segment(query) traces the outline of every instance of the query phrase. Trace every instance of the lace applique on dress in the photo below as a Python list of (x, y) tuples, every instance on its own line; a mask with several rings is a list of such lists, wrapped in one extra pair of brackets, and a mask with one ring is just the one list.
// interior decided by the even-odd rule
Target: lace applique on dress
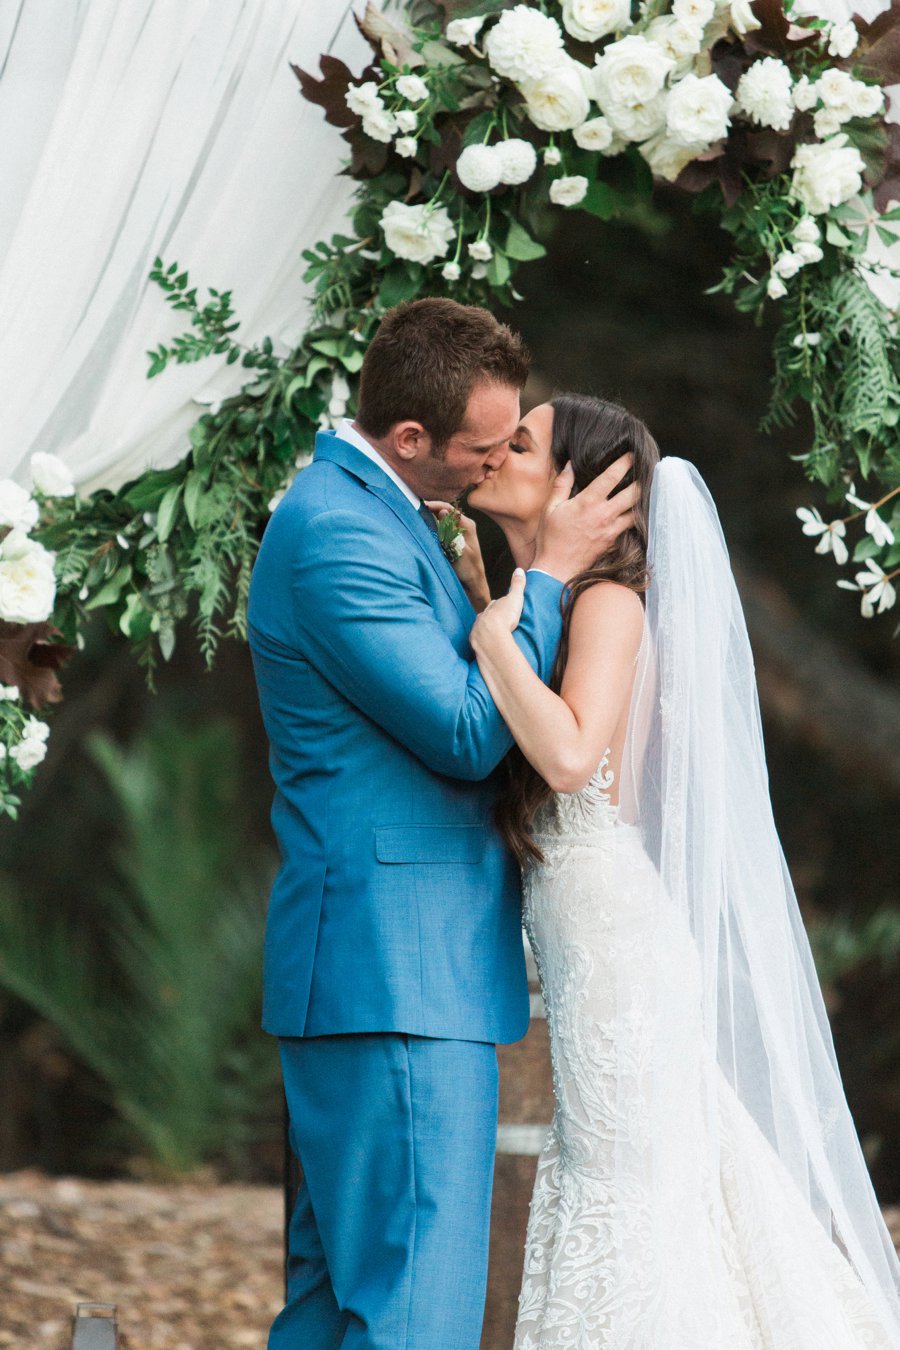
[(610, 801), (610, 792), (616, 777), (609, 767), (610, 750), (607, 748), (596, 771), (586, 786), (578, 792), (552, 794), (537, 812), (533, 826), (534, 837), (542, 844), (545, 838), (577, 836), (581, 838), (589, 837), (597, 830), (604, 830), (617, 821), (618, 807)]

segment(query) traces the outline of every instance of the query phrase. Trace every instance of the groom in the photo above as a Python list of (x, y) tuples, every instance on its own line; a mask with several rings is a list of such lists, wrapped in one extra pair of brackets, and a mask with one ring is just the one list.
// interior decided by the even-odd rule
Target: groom
[[(399, 306), (385, 316), (362, 367), (358, 417), (317, 438), (314, 463), (299, 476), (270, 520), (253, 574), (249, 604), (250, 640), (276, 790), (272, 817), (282, 856), (266, 923), (263, 1027), (278, 1037), (294, 1147), (304, 1174), (290, 1229), (289, 1300), (271, 1328), (268, 1350), (477, 1350), (483, 1314), (497, 1102), (496, 1044), (524, 1036), (530, 1015), (521, 936), (519, 873), (493, 825), (494, 770), (512, 743), (467, 644), (474, 613), (437, 539), (435, 520), (421, 499), (451, 500), (502, 465), (516, 427), (529, 360), (520, 339), (485, 310), (434, 298)], [(596, 482), (570, 501), (571, 473), (565, 470), (542, 524), (515, 641), (543, 680), (549, 679), (559, 637), (562, 583), (602, 554), (630, 521), (637, 490), (628, 487), (610, 502)]]

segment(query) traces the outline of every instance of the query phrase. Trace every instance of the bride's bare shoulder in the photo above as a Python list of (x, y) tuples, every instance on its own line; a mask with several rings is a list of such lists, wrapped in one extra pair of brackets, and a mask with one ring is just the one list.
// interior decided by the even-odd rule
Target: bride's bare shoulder
[(572, 609), (571, 632), (582, 631), (613, 628), (621, 629), (624, 636), (641, 636), (644, 620), (644, 606), (640, 595), (630, 587), (614, 581), (602, 581), (594, 584), (577, 596)]

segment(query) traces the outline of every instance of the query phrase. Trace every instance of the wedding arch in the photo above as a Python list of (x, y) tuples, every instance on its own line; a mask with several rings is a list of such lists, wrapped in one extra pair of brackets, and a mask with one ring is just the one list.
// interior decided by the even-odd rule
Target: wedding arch
[[(355, 35), (348, 13), (315, 31), (319, 70), (310, 54), (310, 16), (324, 7), (276, 1), (253, 30), (237, 0), (216, 3), (217, 59), (203, 66), (207, 111), (187, 137), (190, 85), (174, 83), (151, 133), (113, 122), (112, 143), (133, 178), (124, 212), (101, 163), (87, 188), (110, 216), (88, 278), (69, 277), (63, 259), (43, 312), (29, 314), (22, 274), (29, 245), (53, 228), (52, 203), (79, 189), (78, 158), (122, 110), (89, 75), (101, 57), (102, 24), (130, 55), (141, 10), (148, 59), (179, 43), (183, 76), (215, 25), (207, 0), (184, 6), (174, 33), (153, 26), (153, 0), (128, 8), (101, 0), (58, 39), (74, 43), (74, 58), (57, 103), (30, 133), (45, 147), (14, 230), (0, 284), (10, 301), (0, 368), (17, 370), (18, 420), (4, 461), (21, 475), (0, 482), (0, 812), (13, 813), (45, 750), (49, 726), (36, 712), (60, 696), (56, 669), (74, 649), (89, 614), (98, 609), (128, 638), (149, 670), (172, 654), (179, 623), (192, 618), (208, 662), (223, 634), (244, 636), (247, 586), (261, 526), (310, 456), (315, 432), (347, 412), (366, 347), (387, 307), (423, 294), (446, 294), (466, 303), (514, 306), (518, 268), (539, 257), (555, 212), (582, 209), (603, 223), (640, 209), (659, 178), (713, 203), (733, 244), (720, 286), (748, 316), (772, 306), (778, 314), (769, 426), (808, 406), (814, 435), (803, 464), (824, 505), (800, 510), (803, 531), (850, 573), (836, 583), (856, 592), (866, 617), (892, 608), (900, 563), (900, 352), (895, 313), (900, 293), (900, 133), (885, 93), (900, 79), (900, 0), (866, 17), (790, 0), (549, 0), (534, 2), (412, 0), (399, 15), (367, 8)], [(335, 163), (338, 134), (350, 163), (323, 198), (269, 157), (273, 74), (293, 59), (305, 136), (322, 135), (316, 165)], [(171, 329), (149, 352), (149, 380), (130, 406), (98, 371), (98, 352), (115, 372), (136, 367), (135, 319), (161, 292), (171, 309)], [(122, 240), (142, 228), (155, 257), (148, 290)], [(37, 385), (28, 362), (38, 334), (51, 333), (45, 383)], [(275, 205), (261, 251), (254, 192)], [(237, 168), (225, 170), (223, 126), (237, 136)], [(119, 250), (123, 261), (114, 285), (96, 263)], [(62, 413), (75, 399), (83, 423), (61, 435)], [(303, 251), (304, 269), (291, 254), (316, 228), (328, 235)], [(131, 208), (155, 192), (159, 219)], [(197, 288), (196, 269), (230, 289)], [(61, 189), (50, 165), (63, 162)]]

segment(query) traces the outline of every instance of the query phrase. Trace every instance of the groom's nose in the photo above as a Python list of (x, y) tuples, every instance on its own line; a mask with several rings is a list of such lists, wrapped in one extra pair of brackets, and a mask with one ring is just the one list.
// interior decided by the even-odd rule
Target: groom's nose
[(485, 467), (495, 471), (501, 467), (508, 455), (509, 451), (509, 441), (505, 441), (496, 447), (492, 449), (484, 461)]

